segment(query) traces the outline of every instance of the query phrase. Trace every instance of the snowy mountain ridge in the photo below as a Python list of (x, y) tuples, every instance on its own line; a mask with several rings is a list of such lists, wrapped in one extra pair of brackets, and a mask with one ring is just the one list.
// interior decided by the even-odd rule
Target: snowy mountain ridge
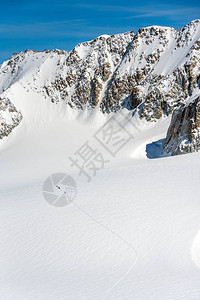
[(130, 32), (109, 36), (103, 35), (91, 41), (78, 44), (70, 53), (58, 50), (40, 52), (29, 50), (14, 55), (0, 66), (0, 138), (8, 136), (11, 132), (25, 117), (26, 121), (31, 114), (38, 114), (40, 105), (53, 103), (55, 108), (58, 103), (65, 112), (67, 105), (76, 110), (96, 110), (105, 113), (115, 112), (123, 108), (127, 109), (138, 115), (140, 119), (152, 122), (171, 115), (174, 109), (189, 98), (198, 93), (200, 86), (200, 20), (195, 20), (178, 30), (168, 27), (152, 26), (139, 29), (137, 33)]

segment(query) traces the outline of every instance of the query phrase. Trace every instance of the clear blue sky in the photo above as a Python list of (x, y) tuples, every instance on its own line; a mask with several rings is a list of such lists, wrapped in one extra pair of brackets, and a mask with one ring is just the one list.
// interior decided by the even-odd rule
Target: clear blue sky
[(170, 26), (177, 29), (195, 19), (200, 18), (200, 0), (179, 0), (158, 1), (154, 0), (150, 1), (146, 0), (137, 1), (133, 0), (120, 1), (116, 0), (81, 0), (76, 1), (66, 0), (32, 0), (4, 0), (0, 0), (0, 63), (10, 57), (12, 53), (27, 49), (41, 50), (58, 48), (70, 51), (77, 43), (92, 39), (102, 34), (114, 34), (133, 30), (135, 33), (141, 26), (157, 25)]

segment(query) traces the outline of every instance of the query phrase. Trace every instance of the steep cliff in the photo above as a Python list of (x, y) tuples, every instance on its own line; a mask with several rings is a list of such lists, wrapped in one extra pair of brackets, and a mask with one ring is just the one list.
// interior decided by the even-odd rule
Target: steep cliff
[(192, 152), (196, 152), (200, 150), (200, 95), (194, 99), (195, 100), (187, 104), (182, 106), (174, 111), (169, 129), (168, 130), (167, 136), (164, 143), (163, 150), (163, 154), (167, 154), (174, 155), (188, 153)]

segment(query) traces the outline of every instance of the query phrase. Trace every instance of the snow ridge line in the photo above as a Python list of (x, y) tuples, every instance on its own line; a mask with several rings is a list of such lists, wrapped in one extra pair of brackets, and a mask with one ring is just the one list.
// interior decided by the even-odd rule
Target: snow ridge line
[(128, 270), (112, 287), (108, 289), (105, 295), (101, 300), (105, 300), (108, 296), (119, 283), (129, 274), (136, 264), (136, 263), (138, 259), (138, 255), (135, 249), (132, 244), (131, 244), (118, 234), (108, 227), (97, 220), (87, 212), (80, 207), (76, 202), (72, 202), (80, 211), (86, 215), (96, 223), (101, 226), (105, 229), (110, 232), (118, 238), (124, 243), (128, 245), (134, 252), (134, 256), (136, 257), (133, 264), (131, 266)]

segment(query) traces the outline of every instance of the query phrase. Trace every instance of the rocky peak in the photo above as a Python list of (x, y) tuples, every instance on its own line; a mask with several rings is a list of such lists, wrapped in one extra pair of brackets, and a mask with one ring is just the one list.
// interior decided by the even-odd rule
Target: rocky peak
[[(200, 53), (198, 49), (200, 34), (200, 22), (197, 20), (187, 25), (182, 29), (178, 30), (171, 28), (165, 28), (156, 26), (144, 28), (140, 28), (134, 37), (122, 61), (112, 77), (112, 79), (109, 83), (102, 105), (102, 110), (108, 112), (115, 108), (119, 109), (122, 103), (130, 110), (135, 108), (140, 104), (140, 117), (144, 118), (148, 121), (155, 121), (164, 115), (169, 115), (177, 105), (180, 102), (184, 101), (197, 87), (197, 83), (200, 72), (199, 65)], [(141, 92), (135, 94), (136, 90)]]
[(67, 73), (66, 87), (67, 95), (69, 95), (68, 100), (71, 106), (82, 108), (85, 106), (96, 106), (101, 100), (108, 81), (125, 54), (128, 46), (134, 35), (132, 31), (127, 33), (109, 36), (100, 36), (92, 41), (79, 44), (70, 52), (66, 62), (65, 72)]

